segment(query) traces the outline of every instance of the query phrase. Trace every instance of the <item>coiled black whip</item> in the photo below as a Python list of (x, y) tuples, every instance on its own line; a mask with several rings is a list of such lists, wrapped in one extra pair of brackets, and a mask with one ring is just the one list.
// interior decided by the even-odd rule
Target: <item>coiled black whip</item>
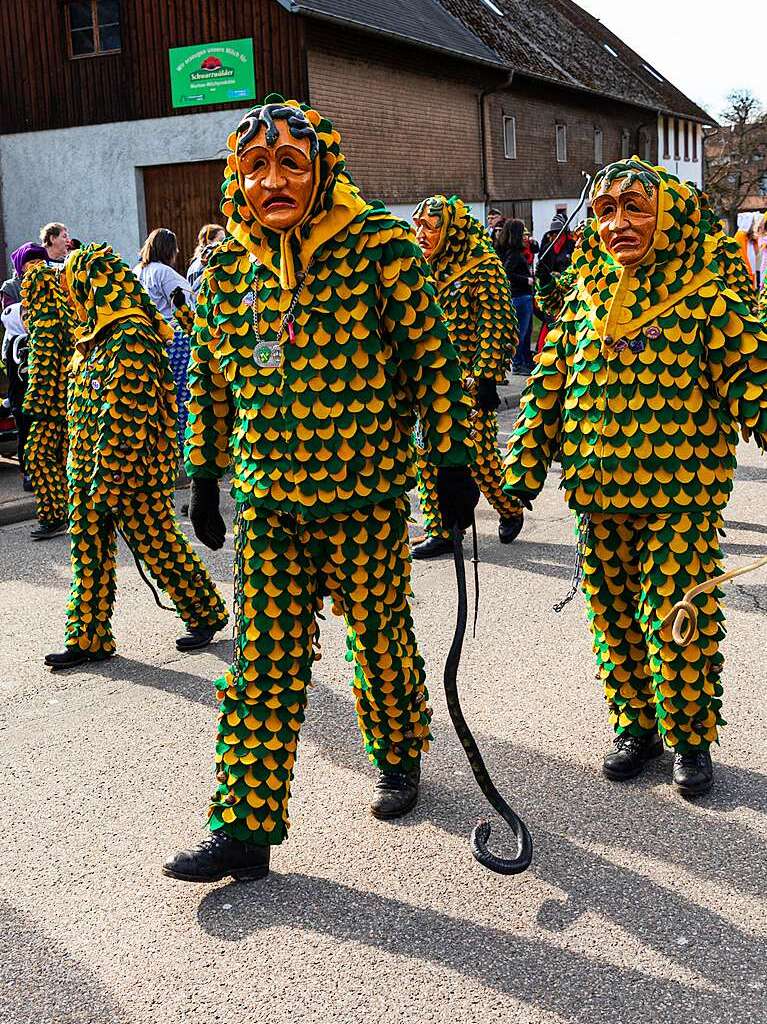
[[(523, 873), (531, 864), (533, 852), (532, 840), (525, 824), (498, 792), (489, 775), (476, 742), (465, 720), (458, 695), (457, 676), (467, 624), (468, 602), (461, 530), (455, 525), (452, 537), (458, 596), (458, 606), (455, 632), (445, 665), (443, 682), (448, 711), (457, 735), (464, 749), (475, 779), (485, 798), (509, 826), (517, 841), (517, 855), (510, 859), (498, 857), (489, 850), (487, 845), (492, 829), (491, 822), (480, 822), (472, 831), (470, 843), (471, 852), (477, 861), (494, 872), (507, 875)], [(474, 563), (476, 572), (477, 554), (476, 524), (473, 520), (472, 529)]]

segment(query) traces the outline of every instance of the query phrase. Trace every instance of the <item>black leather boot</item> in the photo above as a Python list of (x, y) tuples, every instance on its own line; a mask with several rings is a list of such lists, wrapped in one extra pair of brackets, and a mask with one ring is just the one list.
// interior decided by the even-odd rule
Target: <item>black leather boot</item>
[(180, 637), (176, 641), (176, 647), (178, 651), (185, 652), (201, 649), (209, 645), (221, 627), (201, 626), (187, 629), (187, 633)]
[(661, 756), (663, 752), (663, 744), (657, 732), (653, 732), (638, 736), (634, 736), (626, 733), (616, 736), (612, 749), (605, 756), (603, 762), (603, 772), (609, 779), (617, 781), (625, 781), (634, 778), (640, 774), (649, 760)]
[(420, 776), (420, 768), (408, 773), (400, 772), (380, 772), (379, 778), (376, 784), (374, 796), (370, 809), (373, 816), (383, 820), (398, 818), (409, 812), (416, 804), (418, 799)]
[(39, 541), (51, 538), (62, 534), (66, 531), (68, 524), (66, 518), (49, 523), (42, 523), (30, 532), (30, 538), (35, 541)]
[(195, 849), (178, 852), (163, 864), (162, 871), (164, 875), (180, 880), (194, 882), (214, 882), (230, 876), (240, 881), (251, 881), (264, 878), (269, 874), (270, 846), (244, 842), (230, 837), (220, 831), (209, 834)]
[(713, 766), (709, 749), (703, 751), (679, 753), (675, 754), (673, 769), (673, 781), (681, 795), (688, 797), (700, 795), (710, 790), (713, 784)]
[(422, 543), (418, 544), (412, 548), (412, 554), (413, 558), (422, 560), (436, 557), (453, 552), (453, 547), (452, 540), (439, 537), (433, 537), (429, 536)]
[(500, 519), (498, 530), (499, 540), (501, 544), (510, 544), (515, 540), (521, 531), (524, 521), (523, 513), (511, 517)]
[(101, 662), (114, 656), (114, 652), (90, 652), (74, 646), (70, 646), (60, 653), (52, 653), (45, 656), (44, 663), (56, 672), (77, 667), (90, 662)]

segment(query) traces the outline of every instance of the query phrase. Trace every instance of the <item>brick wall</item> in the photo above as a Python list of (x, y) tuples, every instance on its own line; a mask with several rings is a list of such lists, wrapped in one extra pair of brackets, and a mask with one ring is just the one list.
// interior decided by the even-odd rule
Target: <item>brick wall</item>
[(307, 63), (311, 102), (337, 125), (350, 171), (366, 198), (379, 198), (391, 204), (412, 203), (434, 192), (456, 193), (469, 201), (483, 201), (478, 96), (488, 74), (478, 67), (475, 75), (471, 67), (438, 55), (415, 51), (371, 38), (357, 39), (351, 34), (308, 24)]
[[(598, 168), (595, 162), (594, 135), (596, 128), (602, 128), (604, 165), (621, 157), (621, 134), (624, 129), (629, 130), (631, 154), (646, 155), (641, 147), (646, 132), (651, 160), (657, 162), (657, 118), (654, 113), (588, 94), (561, 90), (547, 83), (515, 78), (511, 86), (502, 92), (489, 95), (485, 102), (485, 123), (487, 138), (488, 187), (491, 200), (543, 199), (578, 195), (583, 187), (582, 169), (592, 174)], [(504, 155), (503, 115), (516, 117), (517, 159), (506, 159)], [(556, 157), (555, 132), (557, 123), (567, 125), (567, 163), (558, 163)]]

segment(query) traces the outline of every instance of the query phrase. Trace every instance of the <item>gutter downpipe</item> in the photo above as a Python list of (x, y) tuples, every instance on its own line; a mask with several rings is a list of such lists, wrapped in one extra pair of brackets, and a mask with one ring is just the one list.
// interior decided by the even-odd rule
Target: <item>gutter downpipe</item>
[(487, 170), (487, 133), (485, 129), (485, 101), (488, 96), (501, 91), (510, 87), (514, 77), (514, 70), (508, 72), (506, 81), (499, 85), (492, 88), (483, 89), (479, 92), (478, 97), (480, 140), (480, 168), (485, 212), (490, 201)]

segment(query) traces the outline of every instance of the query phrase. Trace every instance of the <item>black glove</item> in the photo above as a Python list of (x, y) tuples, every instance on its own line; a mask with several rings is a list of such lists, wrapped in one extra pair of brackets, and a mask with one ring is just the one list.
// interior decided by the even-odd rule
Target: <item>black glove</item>
[(531, 492), (514, 490), (514, 491), (505, 492), (513, 499), (516, 499), (527, 511), (532, 510), (532, 502), (535, 496)]
[(188, 295), (181, 286), (177, 286), (170, 294), (170, 298), (174, 308), (178, 310), (183, 308), (188, 305)]
[(476, 402), (479, 409), (483, 412), (493, 412), (498, 409), (500, 402), (495, 382), (487, 378), (479, 378), (477, 381)]
[(467, 466), (439, 466), (436, 484), (438, 500), (443, 526), (450, 531), (456, 525), (463, 531), (471, 525), (474, 510), (479, 502), (480, 491)]
[(189, 506), (189, 516), (195, 535), (201, 543), (212, 550), (218, 550), (223, 546), (226, 536), (226, 525), (219, 511), (219, 484), (217, 480), (196, 478), (191, 481), (191, 492)]

